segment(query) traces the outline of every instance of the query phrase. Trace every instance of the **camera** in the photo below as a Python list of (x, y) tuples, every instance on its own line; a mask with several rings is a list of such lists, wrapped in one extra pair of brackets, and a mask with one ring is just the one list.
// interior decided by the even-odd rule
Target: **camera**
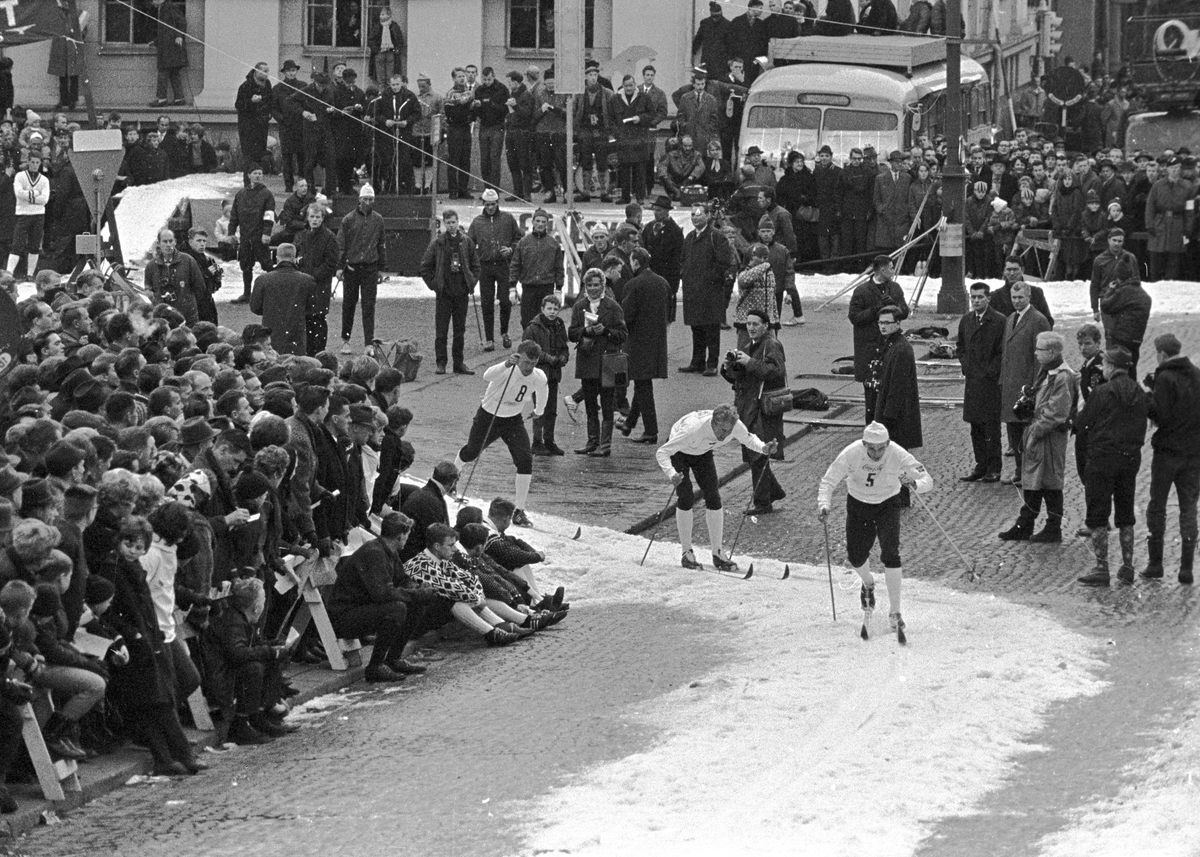
[(1034, 414), (1036, 401), (1034, 391), (1027, 385), (1022, 387), (1021, 393), (1017, 400), (1014, 404), (1012, 410), (1017, 419), (1022, 422), (1027, 422), (1031, 420)]
[(726, 352), (725, 359), (728, 362), (736, 362), (736, 352), (732, 350)]

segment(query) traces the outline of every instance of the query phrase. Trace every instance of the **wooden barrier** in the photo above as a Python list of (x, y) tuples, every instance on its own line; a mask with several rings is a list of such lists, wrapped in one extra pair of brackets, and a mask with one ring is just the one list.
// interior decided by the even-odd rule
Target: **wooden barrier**
[(38, 690), (33, 701), (44, 712), (40, 723), (33, 704), (28, 703), (20, 706), (22, 721), (22, 735), (45, 799), (59, 802), (67, 800), (66, 792), (79, 792), (81, 789), (77, 773), (77, 763), (73, 760), (53, 760), (42, 735), (41, 724), (54, 712), (53, 703), (48, 691)]

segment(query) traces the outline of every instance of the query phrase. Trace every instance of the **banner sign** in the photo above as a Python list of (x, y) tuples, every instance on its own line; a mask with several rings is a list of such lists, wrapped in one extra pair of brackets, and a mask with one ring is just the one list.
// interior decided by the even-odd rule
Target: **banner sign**
[(54, 0), (0, 0), (0, 46), (11, 46), (27, 44), (51, 39), (69, 34), (68, 20), (63, 11)]

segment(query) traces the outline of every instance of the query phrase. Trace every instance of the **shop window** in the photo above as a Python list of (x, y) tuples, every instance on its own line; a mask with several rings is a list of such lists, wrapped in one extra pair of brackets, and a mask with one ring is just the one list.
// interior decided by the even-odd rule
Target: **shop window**
[(379, 10), (389, 6), (388, 0), (306, 0), (305, 44), (310, 47), (363, 48), (371, 23), (378, 21)]
[[(554, 0), (508, 0), (508, 48), (519, 50), (552, 50), (555, 46), (554, 38), (555, 14)], [(585, 45), (588, 49), (594, 47), (595, 0), (585, 0)]]
[(158, 26), (156, 9), (152, 0), (103, 0), (103, 41), (112, 44), (141, 45), (154, 43), (156, 39)]

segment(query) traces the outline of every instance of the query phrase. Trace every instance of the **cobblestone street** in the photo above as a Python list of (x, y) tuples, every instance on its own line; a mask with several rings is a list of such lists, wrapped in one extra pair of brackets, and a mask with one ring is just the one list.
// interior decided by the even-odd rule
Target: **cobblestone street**
[[(643, 602), (597, 608), (575, 601), (568, 622), (509, 649), (492, 651), (470, 641), (437, 645), (430, 673), (390, 691), (373, 689), (270, 747), (213, 756), (213, 771), (180, 782), (121, 788), (15, 844), (20, 855), (225, 855), (369, 854), (444, 857), (523, 854), (530, 803), (574, 773), (646, 750), (658, 736), (624, 716), (631, 707), (699, 679), (731, 655), (720, 629), (686, 613)], [(1037, 854), (1039, 841), (1067, 825), (1083, 809), (1136, 783), (1129, 773), (1195, 712), (1196, 591), (1175, 583), (1179, 539), (1174, 507), (1169, 511), (1165, 581), (1091, 591), (1073, 582), (1092, 562), (1086, 543), (1070, 537), (1083, 520), (1083, 494), (1069, 454), (1063, 545), (1000, 542), (995, 535), (1014, 520), (1022, 498), (1012, 486), (959, 483), (972, 466), (968, 429), (957, 408), (924, 410), (925, 447), (916, 453), (935, 477), (935, 490), (903, 515), (905, 575), (1030, 605), (1094, 639), (1107, 689), (1057, 705), (1008, 775), (973, 813), (938, 820), (917, 853), (934, 857)], [(663, 509), (671, 488), (653, 461), (654, 447), (631, 444), (617, 435), (611, 459), (537, 458), (529, 511), (536, 528), (540, 512), (623, 531)], [(857, 429), (817, 429), (790, 442), (774, 473), (789, 495), (775, 514), (741, 522), (751, 489), (748, 473), (723, 486), (727, 546), (741, 525), (737, 553), (825, 567), (825, 543), (815, 515), (817, 480), (840, 449), (858, 436)], [(426, 474), (461, 445), (483, 389), (481, 377), (434, 376), (430, 336), (433, 301), (388, 301), (380, 304), (377, 323), (389, 338), (420, 337), (427, 353), (418, 382), (403, 387), (401, 401), (417, 415), (407, 437), (418, 450), (414, 474)], [(852, 353), (844, 303), (808, 313), (808, 324), (781, 332), (790, 374), (827, 371), (832, 359)], [(723, 380), (673, 374), (657, 385), (661, 439), (682, 414), (732, 398)], [(472, 497), (512, 495), (512, 466), (501, 444), (486, 450), (470, 485)], [(1168, 330), (1181, 337), (1186, 355), (1200, 350), (1200, 327), (1192, 317), (1153, 317), (1146, 339)], [(839, 492), (829, 522), (834, 583), (852, 583), (844, 567), (844, 505)], [(1150, 450), (1147, 442), (1137, 498), (1137, 567), (1143, 567)], [(1070, 364), (1079, 364), (1073, 329), (1091, 316), (1056, 312)], [(912, 599), (904, 611), (916, 646), (939, 646), (937, 636), (922, 634), (922, 604)], [(687, 362), (691, 337), (678, 323), (671, 330), (671, 367)], [(569, 450), (584, 440), (584, 428), (561, 413), (558, 443)], [(470, 326), (466, 362), (478, 371), (504, 355), (482, 353)], [(943, 524), (976, 569), (974, 581), (930, 516)], [(241, 307), (222, 308), (223, 322), (237, 329), (250, 318)], [(904, 327), (958, 322), (922, 312)], [(840, 617), (848, 646), (857, 645), (856, 617)], [(742, 462), (735, 449), (717, 456), (723, 474)], [(658, 531), (659, 542), (677, 540), (672, 517)], [(1038, 647), (1038, 639), (1011, 638), (998, 646)], [(1152, 368), (1153, 349), (1144, 348), (1138, 379)], [(821, 383), (822, 390), (861, 393), (859, 386)], [(851, 407), (841, 416), (860, 421), (862, 409)], [(633, 561), (611, 575), (636, 575)], [(575, 390), (575, 381), (565, 378), (559, 395)]]

